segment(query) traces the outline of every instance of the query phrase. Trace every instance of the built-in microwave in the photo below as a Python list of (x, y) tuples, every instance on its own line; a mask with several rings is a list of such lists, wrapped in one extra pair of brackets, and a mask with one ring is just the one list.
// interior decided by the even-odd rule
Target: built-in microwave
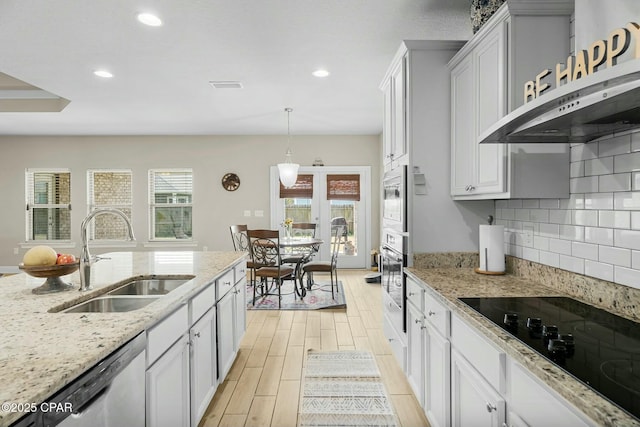
[(382, 209), (383, 227), (395, 230), (401, 232), (407, 232), (406, 210), (407, 196), (406, 192), (407, 188), (407, 166), (401, 166), (384, 174), (383, 182), (383, 198)]

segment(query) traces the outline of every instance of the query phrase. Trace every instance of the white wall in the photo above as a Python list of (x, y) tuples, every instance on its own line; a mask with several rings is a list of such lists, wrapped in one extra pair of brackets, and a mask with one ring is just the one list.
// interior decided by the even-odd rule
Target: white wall
[[(3, 202), (0, 224), (0, 266), (17, 266), (26, 250), (18, 245), (25, 240), (25, 200), (24, 177), (26, 168), (70, 168), (72, 173), (72, 239), (75, 245), (63, 251), (80, 255), (80, 223), (87, 213), (86, 200), (86, 170), (96, 168), (125, 168), (133, 170), (133, 189), (134, 193), (133, 224), (137, 239), (137, 250), (144, 250), (143, 244), (148, 241), (147, 173), (150, 168), (191, 167), (194, 172), (194, 202), (193, 219), (194, 239), (198, 250), (205, 246), (210, 250), (232, 250), (228, 225), (245, 223), (252, 227), (269, 227), (269, 167), (283, 161), (287, 145), (287, 136), (123, 136), (21, 137), (1, 136), (0, 141), (0, 196)], [(303, 165), (312, 165), (314, 158), (321, 158), (325, 165), (366, 165), (372, 168), (372, 206), (379, 206), (380, 137), (375, 136), (292, 136), (291, 145), (293, 160)], [(226, 192), (221, 185), (221, 177), (228, 172), (236, 172), (241, 180), (241, 187), (235, 192)], [(379, 211), (373, 208), (371, 221), (372, 245), (377, 247), (379, 240)], [(243, 217), (244, 210), (264, 211), (264, 217)], [(119, 249), (93, 246), (91, 251), (96, 254)], [(14, 248), (19, 248), (19, 255), (14, 255)]]

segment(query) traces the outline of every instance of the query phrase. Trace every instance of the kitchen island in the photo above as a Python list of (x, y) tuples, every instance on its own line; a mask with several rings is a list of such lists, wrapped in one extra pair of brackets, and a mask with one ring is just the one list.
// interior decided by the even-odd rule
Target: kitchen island
[[(507, 396), (507, 411), (511, 411), (508, 400), (514, 386), (508, 384), (509, 368), (505, 371), (503, 366), (511, 363), (507, 360), (524, 367), (540, 383), (564, 399), (589, 418), (584, 425), (612, 426), (639, 426), (640, 422), (562, 369), (542, 356), (463, 302), (458, 298), (469, 297), (535, 297), (568, 296), (605, 309), (610, 312), (638, 323), (638, 319), (630, 315), (631, 309), (637, 302), (636, 291), (623, 287), (609, 289), (608, 295), (597, 295), (597, 285), (588, 283), (590, 291), (584, 294), (589, 298), (578, 298), (574, 292), (567, 292), (571, 287), (557, 287), (547, 280), (548, 270), (534, 278), (509, 274), (501, 276), (489, 276), (475, 273), (473, 268), (409, 268), (407, 273), (408, 279), (425, 286), (425, 291), (451, 313), (451, 337), (456, 324), (454, 318), (459, 319), (492, 347), (496, 353), (501, 353), (507, 356), (499, 362), (502, 370), (497, 376), (495, 389), (501, 389), (502, 396)], [(472, 357), (483, 359), (481, 348), (472, 346)], [(584, 277), (576, 277), (571, 285), (577, 289), (584, 284), (575, 285)], [(536, 408), (540, 414), (548, 413), (548, 408)], [(596, 302), (611, 301), (613, 306), (605, 306)], [(559, 279), (567, 284), (573, 279)], [(439, 315), (429, 311), (426, 317), (436, 314), (435, 319)], [(521, 425), (513, 422), (513, 417), (508, 425)], [(457, 345), (452, 337), (452, 348)], [(480, 363), (488, 363), (485, 357)], [(462, 341), (460, 347), (465, 347)]]
[[(247, 254), (234, 252), (181, 252), (121, 252), (105, 254), (92, 267), (92, 290), (79, 293), (80, 280), (78, 271), (63, 278), (76, 288), (70, 291), (45, 295), (34, 295), (31, 290), (41, 285), (44, 279), (21, 274), (0, 278), (0, 387), (0, 402), (39, 404), (137, 335), (150, 328), (189, 300), (218, 277), (244, 261)], [(66, 313), (60, 311), (113, 289), (133, 278), (149, 277), (155, 275), (170, 278), (190, 278), (188, 282), (140, 309), (117, 313)], [(26, 413), (7, 411), (3, 407), (0, 411), (0, 426), (5, 427), (18, 419)]]

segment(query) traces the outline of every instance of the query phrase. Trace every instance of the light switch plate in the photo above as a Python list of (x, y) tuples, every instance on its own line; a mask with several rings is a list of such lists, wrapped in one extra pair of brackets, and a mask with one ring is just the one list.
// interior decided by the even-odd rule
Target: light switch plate
[(255, 211), (254, 212), (254, 216), (257, 217), (264, 217), (264, 211), (262, 210), (257, 210)]
[(251, 210), (244, 210), (244, 217), (251, 217)]

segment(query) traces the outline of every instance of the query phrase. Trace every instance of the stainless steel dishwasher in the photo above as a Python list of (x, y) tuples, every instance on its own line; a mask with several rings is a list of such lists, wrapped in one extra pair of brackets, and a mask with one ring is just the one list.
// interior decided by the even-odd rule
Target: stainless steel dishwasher
[(78, 427), (118, 427), (125, 426), (132, 427), (145, 427), (145, 361), (146, 333), (142, 333), (107, 357), (41, 405), (41, 421), (43, 426)]

